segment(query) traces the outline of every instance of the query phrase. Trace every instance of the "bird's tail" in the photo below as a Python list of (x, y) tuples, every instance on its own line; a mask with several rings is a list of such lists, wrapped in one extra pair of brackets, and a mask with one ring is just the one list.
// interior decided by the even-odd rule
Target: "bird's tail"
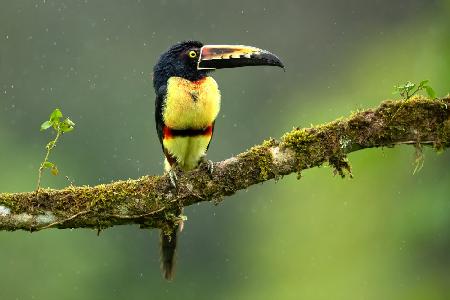
[(161, 252), (161, 268), (163, 276), (166, 280), (172, 280), (174, 276), (175, 262), (175, 256), (177, 241), (177, 228), (169, 233), (161, 231), (160, 235), (161, 241), (160, 240)]

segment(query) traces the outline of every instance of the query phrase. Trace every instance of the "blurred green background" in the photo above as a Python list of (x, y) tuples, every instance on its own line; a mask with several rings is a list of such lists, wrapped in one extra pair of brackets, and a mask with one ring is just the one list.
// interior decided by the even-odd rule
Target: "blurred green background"
[[(152, 67), (160, 53), (179, 40), (196, 39), (209, 43), (247, 44), (271, 50), (282, 58), (287, 68), (286, 73), (274, 68), (248, 68), (218, 71), (214, 75), (222, 90), (223, 102), (209, 156), (213, 160), (222, 160), (242, 151), (270, 136), (277, 137), (294, 126), (307, 126), (333, 120), (358, 109), (376, 106), (381, 100), (392, 97), (393, 84), (428, 79), (439, 95), (446, 95), (450, 88), (450, 1), (424, 0), (332, 1), (205, 1), (87, 0), (83, 1), (29, 0), (3, 0), (0, 7), (0, 192), (30, 191), (35, 188), (38, 167), (51, 133), (38, 130), (53, 108), (59, 107), (78, 124), (76, 130), (65, 136), (52, 155), (61, 172), (60, 176), (45, 175), (43, 185), (55, 188), (67, 186), (67, 175), (78, 185), (102, 183), (162, 172), (162, 157), (153, 122), (154, 93), (151, 83)], [(33, 234), (26, 232), (0, 232), (0, 299), (450, 299), (450, 151), (439, 154), (426, 148), (424, 169), (413, 176), (414, 148), (406, 147), (365, 150), (349, 155), (355, 179), (339, 179), (328, 166), (306, 171), (299, 182), (293, 174), (276, 183), (268, 182), (238, 193), (217, 206), (205, 203), (185, 209), (189, 219), (180, 238), (176, 280), (171, 283), (163, 282), (159, 271), (158, 232), (125, 226), (105, 230), (98, 238), (93, 230), (48, 230)]]

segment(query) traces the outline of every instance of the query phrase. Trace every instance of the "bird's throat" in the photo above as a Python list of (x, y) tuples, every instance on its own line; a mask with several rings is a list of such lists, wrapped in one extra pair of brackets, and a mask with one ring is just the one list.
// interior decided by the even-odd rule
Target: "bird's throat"
[(218, 115), (220, 108), (220, 93), (216, 81), (211, 77), (205, 77), (196, 81), (190, 81), (180, 77), (170, 77), (167, 83), (167, 93), (163, 109), (163, 118), (165, 125), (170, 128), (178, 130), (189, 129), (204, 129), (211, 125)]

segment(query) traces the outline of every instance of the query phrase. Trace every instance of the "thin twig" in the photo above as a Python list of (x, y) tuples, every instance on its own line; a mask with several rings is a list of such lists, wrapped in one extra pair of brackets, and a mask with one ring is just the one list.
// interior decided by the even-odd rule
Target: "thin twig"
[(38, 194), (39, 189), (40, 191), (40, 186), (42, 175), (43, 170), (45, 165), (48, 161), (49, 156), (51, 151), (55, 146), (56, 148), (56, 144), (61, 134), (61, 132), (59, 129), (56, 131), (56, 135), (55, 139), (48, 143), (46, 147), (47, 149), (47, 151), (44, 160), (41, 164), (39, 170), (39, 172), (36, 190)]

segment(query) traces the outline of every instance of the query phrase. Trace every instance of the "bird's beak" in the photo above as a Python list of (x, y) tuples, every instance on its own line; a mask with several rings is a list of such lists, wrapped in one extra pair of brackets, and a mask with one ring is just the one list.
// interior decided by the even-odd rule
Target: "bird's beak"
[(231, 68), (247, 66), (257, 66), (261, 65), (278, 66), (284, 69), (284, 65), (278, 57), (268, 51), (253, 47), (240, 45), (206, 45), (201, 48), (198, 62), (197, 69), (201, 70), (214, 69)]

